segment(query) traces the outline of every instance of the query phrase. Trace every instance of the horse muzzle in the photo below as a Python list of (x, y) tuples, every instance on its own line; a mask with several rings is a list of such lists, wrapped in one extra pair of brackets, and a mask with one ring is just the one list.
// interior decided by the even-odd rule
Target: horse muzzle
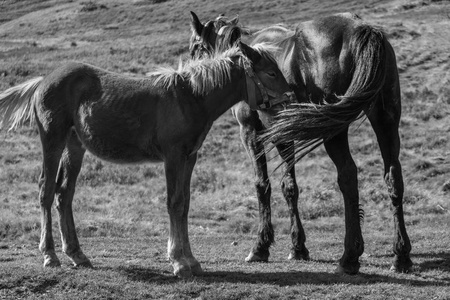
[[(296, 94), (292, 91), (285, 92), (281, 94), (270, 89), (264, 86), (264, 85), (252, 69), (248, 67), (245, 71), (246, 75), (246, 81), (247, 99), (251, 109), (254, 110), (265, 109), (265, 110), (273, 108), (275, 106), (280, 106), (283, 110), (290, 103), (297, 102)], [(262, 103), (257, 103), (257, 96), (256, 90), (259, 90), (262, 99)]]
[(278, 107), (282, 109), (286, 108), (288, 104), (292, 103), (297, 102), (296, 94), (292, 91), (288, 92), (284, 92), (281, 96), (275, 97), (270, 97), (271, 95), (270, 91), (269, 94), (268, 92), (270, 98), (266, 101), (259, 105), (258, 106), (259, 109), (269, 109)]

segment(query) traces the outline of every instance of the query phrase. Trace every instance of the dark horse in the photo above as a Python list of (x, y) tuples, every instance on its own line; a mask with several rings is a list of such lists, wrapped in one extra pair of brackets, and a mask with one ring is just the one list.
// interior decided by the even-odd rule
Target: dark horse
[[(41, 238), (39, 247), (44, 256), (44, 267), (61, 266), (55, 251), (52, 230), (51, 206), (55, 197), (58, 212), (63, 251), (71, 259), (75, 266), (93, 266), (81, 249), (76, 233), (72, 210), (72, 202), (75, 190), (75, 185), (86, 149), (103, 159), (118, 163), (164, 162), (167, 185), (167, 204), (170, 220), (168, 247), (168, 257), (177, 276), (186, 277), (202, 272), (199, 262), (192, 255), (188, 234), (188, 214), (190, 199), (190, 182), (198, 151), (214, 121), (234, 104), (243, 99), (257, 103), (267, 100), (289, 100), (291, 91), (277, 64), (264, 45), (250, 47), (240, 42), (236, 47), (207, 59), (189, 61), (178, 69), (164, 69), (144, 78), (135, 78), (113, 73), (84, 63), (69, 63), (55, 70), (46, 77), (38, 77), (0, 93), (0, 124), (14, 128), (27, 119), (35, 120), (38, 126), (43, 152), (43, 166), (39, 181), (41, 214)], [(247, 88), (258, 85), (255, 93), (247, 93)]]
[[(300, 102), (279, 113), (275, 119), (266, 116), (272, 109), (267, 106), (260, 106), (258, 110), (252, 110), (246, 102), (240, 102), (231, 109), (240, 125), (242, 141), (252, 160), (256, 175), (256, 188), (260, 214), (259, 236), (246, 261), (267, 261), (274, 235), (272, 226), (270, 204), (271, 190), (263, 147), (270, 141), (274, 143), (283, 161), (285, 172), (281, 185), (283, 194), (289, 206), (293, 246), (288, 259), (309, 259), (309, 253), (305, 245), (305, 234), (300, 220), (297, 206), (299, 191), (295, 178), (294, 163), (323, 143), (328, 154), (337, 168), (339, 186), (344, 198), (346, 231), (344, 245), (345, 249), (336, 272), (357, 273), (360, 267), (359, 258), (365, 249), (359, 220), (364, 216), (359, 204), (357, 169), (349, 150), (348, 129), (351, 123), (365, 114), (368, 118), (376, 134), (384, 163), (384, 175), (392, 205), (395, 226), (393, 247), (394, 257), (392, 269), (401, 272), (408, 272), (412, 266), (410, 255), (411, 245), (405, 227), (402, 203), (404, 187), (399, 159), (400, 140), (398, 130), (401, 111), (400, 88), (394, 50), (381, 30), (366, 23), (353, 13), (343, 13), (301, 23), (292, 31), (281, 25), (274, 25), (250, 34), (251, 43), (269, 42), (279, 48), (273, 53), (279, 66)], [(190, 50), (192, 56), (203, 56), (214, 49), (222, 51), (240, 40), (245, 30), (238, 26), (237, 17), (231, 20), (222, 16), (202, 24), (196, 15), (192, 13), (192, 33)]]

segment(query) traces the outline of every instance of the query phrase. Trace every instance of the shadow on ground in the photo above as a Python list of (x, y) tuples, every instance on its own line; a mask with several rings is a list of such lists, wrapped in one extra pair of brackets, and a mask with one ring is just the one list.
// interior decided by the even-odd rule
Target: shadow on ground
[[(450, 273), (450, 253), (448, 252), (427, 253), (423, 252), (424, 253), (412, 253), (411, 258), (418, 272), (422, 272), (429, 271), (438, 270)], [(391, 257), (392, 259), (392, 255), (373, 255), (380, 258), (387, 257), (385, 258)], [(372, 264), (378, 267), (383, 267), (382, 265)], [(421, 261), (420, 263), (417, 263), (417, 259)], [(449, 280), (450, 282), (450, 277)]]
[[(403, 285), (422, 286), (449, 286), (447, 280), (422, 280), (413, 274), (406, 274), (401, 278), (396, 277), (393, 272), (393, 276), (385, 275), (360, 273), (356, 275), (344, 275), (324, 272), (296, 271), (267, 272), (249, 273), (238, 271), (206, 271), (201, 275), (192, 278), (207, 283), (236, 283), (269, 284), (281, 286), (290, 286), (302, 284), (306, 284), (331, 285), (345, 283), (356, 285), (363, 285), (379, 283), (391, 283)], [(161, 284), (171, 284), (179, 280), (169, 272), (163, 272), (150, 268), (135, 266), (129, 266), (125, 267), (120, 267), (118, 271), (132, 281), (151, 282)]]

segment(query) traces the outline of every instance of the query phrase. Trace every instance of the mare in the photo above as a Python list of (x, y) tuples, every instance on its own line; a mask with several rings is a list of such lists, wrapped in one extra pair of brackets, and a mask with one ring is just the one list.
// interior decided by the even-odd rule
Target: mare
[(267, 261), (274, 236), (271, 220), (271, 210), (270, 205), (271, 189), (264, 152), (265, 146), (276, 147), (281, 157), (284, 171), (281, 188), (290, 210), (292, 247), (288, 259), (309, 260), (309, 252), (305, 245), (306, 238), (297, 207), (299, 192), (295, 177), (295, 162), (323, 143), (327, 153), (336, 166), (338, 184), (343, 195), (345, 208), (345, 230), (344, 251), (336, 271), (340, 273), (356, 274), (360, 267), (359, 258), (365, 250), (360, 223), (364, 215), (359, 203), (357, 169), (350, 153), (348, 138), (348, 128), (352, 122), (364, 115), (368, 118), (375, 132), (384, 164), (384, 178), (390, 198), (394, 221), (393, 258), (392, 271), (405, 272), (411, 271), (412, 263), (410, 257), (411, 245), (405, 226), (402, 200), (404, 189), (401, 167), (399, 160), (400, 141), (398, 129), (401, 113), (401, 97), (395, 53), (382, 30), (366, 23), (355, 14), (343, 13), (299, 23), (291, 30), (282, 25), (274, 25), (251, 33), (238, 25), (238, 18), (228, 19), (222, 15), (203, 24), (192, 11), (192, 34), (190, 48), (191, 56), (203, 56), (214, 50), (223, 51), (247, 34), (252, 43), (271, 43), (279, 48), (273, 53), (279, 66), (300, 103), (291, 105), (274, 118), (267, 117), (270, 107), (262, 106), (255, 110), (251, 109), (246, 102), (240, 102), (231, 108), (239, 124), (242, 142), (252, 160), (256, 176), (256, 187), (260, 215), (259, 236), (245, 261)]
[(175, 274), (181, 277), (188, 277), (202, 272), (201, 266), (192, 253), (188, 235), (188, 213), (190, 201), (190, 182), (198, 151), (214, 121), (233, 105), (244, 98), (247, 102), (247, 86), (260, 82), (259, 88), (252, 95), (256, 103), (262, 101), (263, 93), (282, 98), (290, 99), (284, 93), (292, 93), (277, 64), (264, 45), (249, 46), (240, 43), (226, 51), (205, 59), (187, 61), (177, 69), (159, 69), (147, 77), (138, 78), (117, 74), (83, 63), (68, 63), (55, 70), (45, 77), (37, 77), (0, 93), (0, 124), (14, 129), (27, 120), (36, 121), (42, 144), (43, 164), (39, 181), (41, 214), (41, 236), (39, 248), (44, 257), (44, 267), (56, 267), (61, 265), (56, 253), (52, 233), (51, 207), (55, 197), (59, 221), (63, 252), (69, 257), (75, 266), (93, 267), (91, 263), (81, 249), (76, 233), (72, 210), (72, 204), (76, 181), (86, 149), (101, 159), (119, 163), (164, 162), (167, 190), (167, 205), (170, 221), (168, 244), (168, 256)]

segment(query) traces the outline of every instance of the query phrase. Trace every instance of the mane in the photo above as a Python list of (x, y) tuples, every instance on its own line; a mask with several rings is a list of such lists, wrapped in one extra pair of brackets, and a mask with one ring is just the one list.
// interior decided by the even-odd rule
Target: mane
[(258, 42), (258, 40), (265, 41), (269, 39), (274, 46), (281, 48), (285, 48), (286, 43), (289, 43), (295, 35), (296, 33), (295, 31), (288, 28), (282, 24), (278, 24), (265, 28), (261, 29), (253, 33), (252, 36), (255, 38), (254, 41)]
[(216, 88), (222, 87), (231, 80), (231, 69), (234, 63), (242, 67), (246, 66), (247, 64), (251, 65), (250, 61), (242, 52), (238, 47), (233, 47), (221, 53), (217, 52), (210, 56), (200, 59), (192, 59), (185, 62), (180, 61), (178, 69), (167, 67), (161, 67), (148, 75), (155, 78), (155, 84), (160, 83), (168, 89), (173, 86), (177, 85), (178, 81), (188, 81), (195, 95), (199, 95), (203, 96), (209, 93)]
[(288, 28), (283, 24), (276, 24), (265, 28), (257, 30), (253, 32), (252, 31), (252, 35), (256, 35), (265, 32), (282, 33), (287, 34), (293, 32), (292, 30)]
[[(220, 88), (231, 81), (231, 67), (236, 66), (243, 68), (248, 67), (252, 67), (253, 63), (247, 56), (245, 56), (241, 49), (236, 45), (224, 51), (216, 51), (210, 56), (206, 56), (200, 59), (193, 59), (187, 60), (184, 64), (181, 60), (177, 69), (169, 67), (160, 67), (154, 72), (149, 73), (149, 76), (155, 78), (155, 84), (160, 83), (168, 89), (173, 86), (177, 85), (178, 81), (188, 81), (195, 95), (203, 96), (209, 93), (216, 88)], [(265, 43), (260, 43), (250, 47), (263, 58), (277, 64), (271, 51), (277, 51), (278, 47)]]
[(258, 43), (251, 46), (255, 51), (265, 59), (268, 60), (277, 65), (278, 64), (275, 58), (275, 54), (279, 52), (282, 49), (275, 43), (261, 42), (263, 43)]

